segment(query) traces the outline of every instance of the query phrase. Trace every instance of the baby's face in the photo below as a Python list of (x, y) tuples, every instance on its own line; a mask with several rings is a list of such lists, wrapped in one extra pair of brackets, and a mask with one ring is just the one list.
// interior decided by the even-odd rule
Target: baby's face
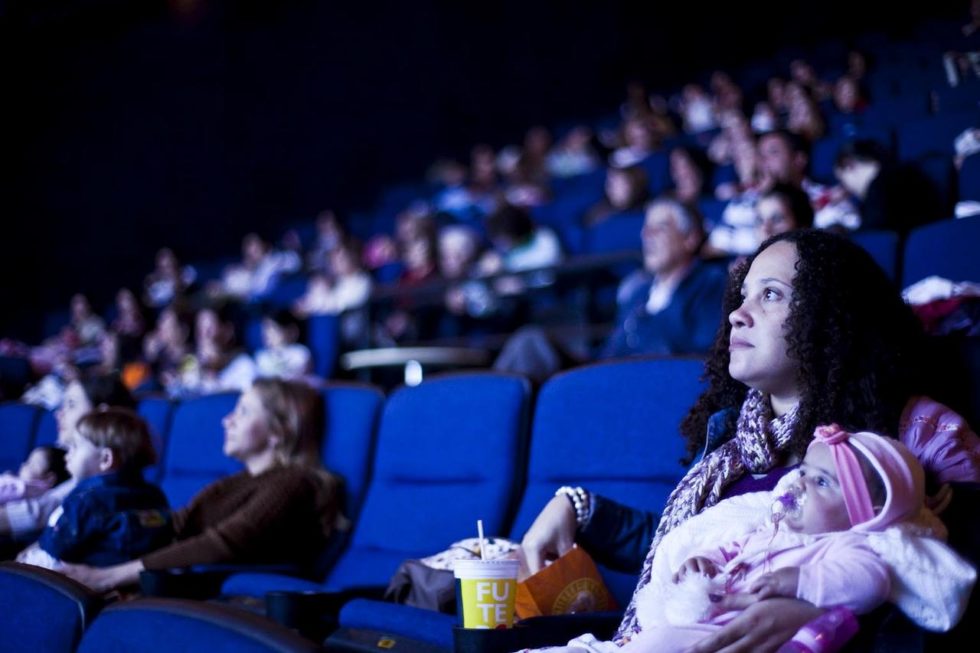
[(44, 451), (36, 449), (31, 452), (27, 460), (21, 465), (18, 475), (20, 479), (26, 482), (43, 480), (50, 471), (47, 457)]
[(785, 524), (795, 532), (814, 534), (849, 530), (850, 524), (832, 456), (829, 447), (820, 441), (809, 448), (801, 466), (801, 478), (799, 482), (805, 495), (802, 501), (802, 509), (797, 513), (790, 513), (785, 520)]

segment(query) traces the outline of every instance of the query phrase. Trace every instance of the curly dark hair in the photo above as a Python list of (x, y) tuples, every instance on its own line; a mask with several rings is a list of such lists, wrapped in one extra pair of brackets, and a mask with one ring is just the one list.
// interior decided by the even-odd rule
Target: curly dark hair
[(789, 357), (799, 362), (800, 406), (791, 451), (802, 454), (817, 425), (835, 422), (850, 430), (869, 430), (895, 435), (901, 413), (911, 394), (922, 393), (924, 335), (920, 324), (887, 276), (866, 251), (843, 236), (819, 230), (799, 230), (775, 236), (762, 244), (758, 252), (734, 271), (724, 298), (723, 319), (706, 365), (705, 375), (709, 385), (682, 422), (681, 427), (691, 458), (703, 447), (708, 418), (718, 410), (742, 405), (749, 387), (729, 376), (729, 338), (732, 328), (727, 316), (741, 304), (741, 287), (754, 257), (776, 242), (787, 241), (796, 247), (798, 256), (789, 313), (785, 326)]

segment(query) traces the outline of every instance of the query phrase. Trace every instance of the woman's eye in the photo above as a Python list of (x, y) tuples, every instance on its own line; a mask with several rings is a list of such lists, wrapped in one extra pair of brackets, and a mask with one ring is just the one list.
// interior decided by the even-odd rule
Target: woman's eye
[(829, 483), (825, 477), (817, 477), (816, 482), (818, 486), (823, 487), (828, 487)]
[(763, 298), (768, 301), (773, 301), (777, 300), (781, 295), (775, 290), (767, 288), (763, 293)]

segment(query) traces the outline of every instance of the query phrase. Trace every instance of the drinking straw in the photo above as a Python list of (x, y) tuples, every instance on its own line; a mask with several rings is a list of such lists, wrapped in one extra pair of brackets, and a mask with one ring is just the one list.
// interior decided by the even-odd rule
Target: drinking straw
[(480, 558), (482, 561), (486, 561), (486, 557), (485, 540), (482, 519), (477, 521), (477, 525), (479, 541), (480, 554)]

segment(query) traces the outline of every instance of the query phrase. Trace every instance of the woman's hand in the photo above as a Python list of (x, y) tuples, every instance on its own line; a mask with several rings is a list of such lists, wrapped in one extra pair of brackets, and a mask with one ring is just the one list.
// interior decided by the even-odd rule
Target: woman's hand
[(702, 640), (689, 649), (687, 653), (770, 653), (777, 650), (781, 645), (792, 638), (801, 627), (821, 614), (823, 610), (803, 600), (784, 598), (773, 598), (761, 601), (754, 594), (732, 594), (725, 596), (717, 605), (722, 611), (743, 610), (740, 614), (714, 634)]
[(139, 578), (139, 573), (145, 569), (141, 560), (134, 560), (129, 562), (109, 567), (100, 568), (79, 564), (70, 564), (66, 563), (60, 571), (67, 576), (87, 586), (94, 591), (102, 593), (118, 587), (136, 583)]
[(537, 573), (544, 565), (546, 560), (556, 559), (573, 547), (576, 530), (576, 515), (570, 502), (565, 496), (557, 496), (552, 498), (535, 520), (525, 535), (521, 543), (525, 561), (530, 574)]

